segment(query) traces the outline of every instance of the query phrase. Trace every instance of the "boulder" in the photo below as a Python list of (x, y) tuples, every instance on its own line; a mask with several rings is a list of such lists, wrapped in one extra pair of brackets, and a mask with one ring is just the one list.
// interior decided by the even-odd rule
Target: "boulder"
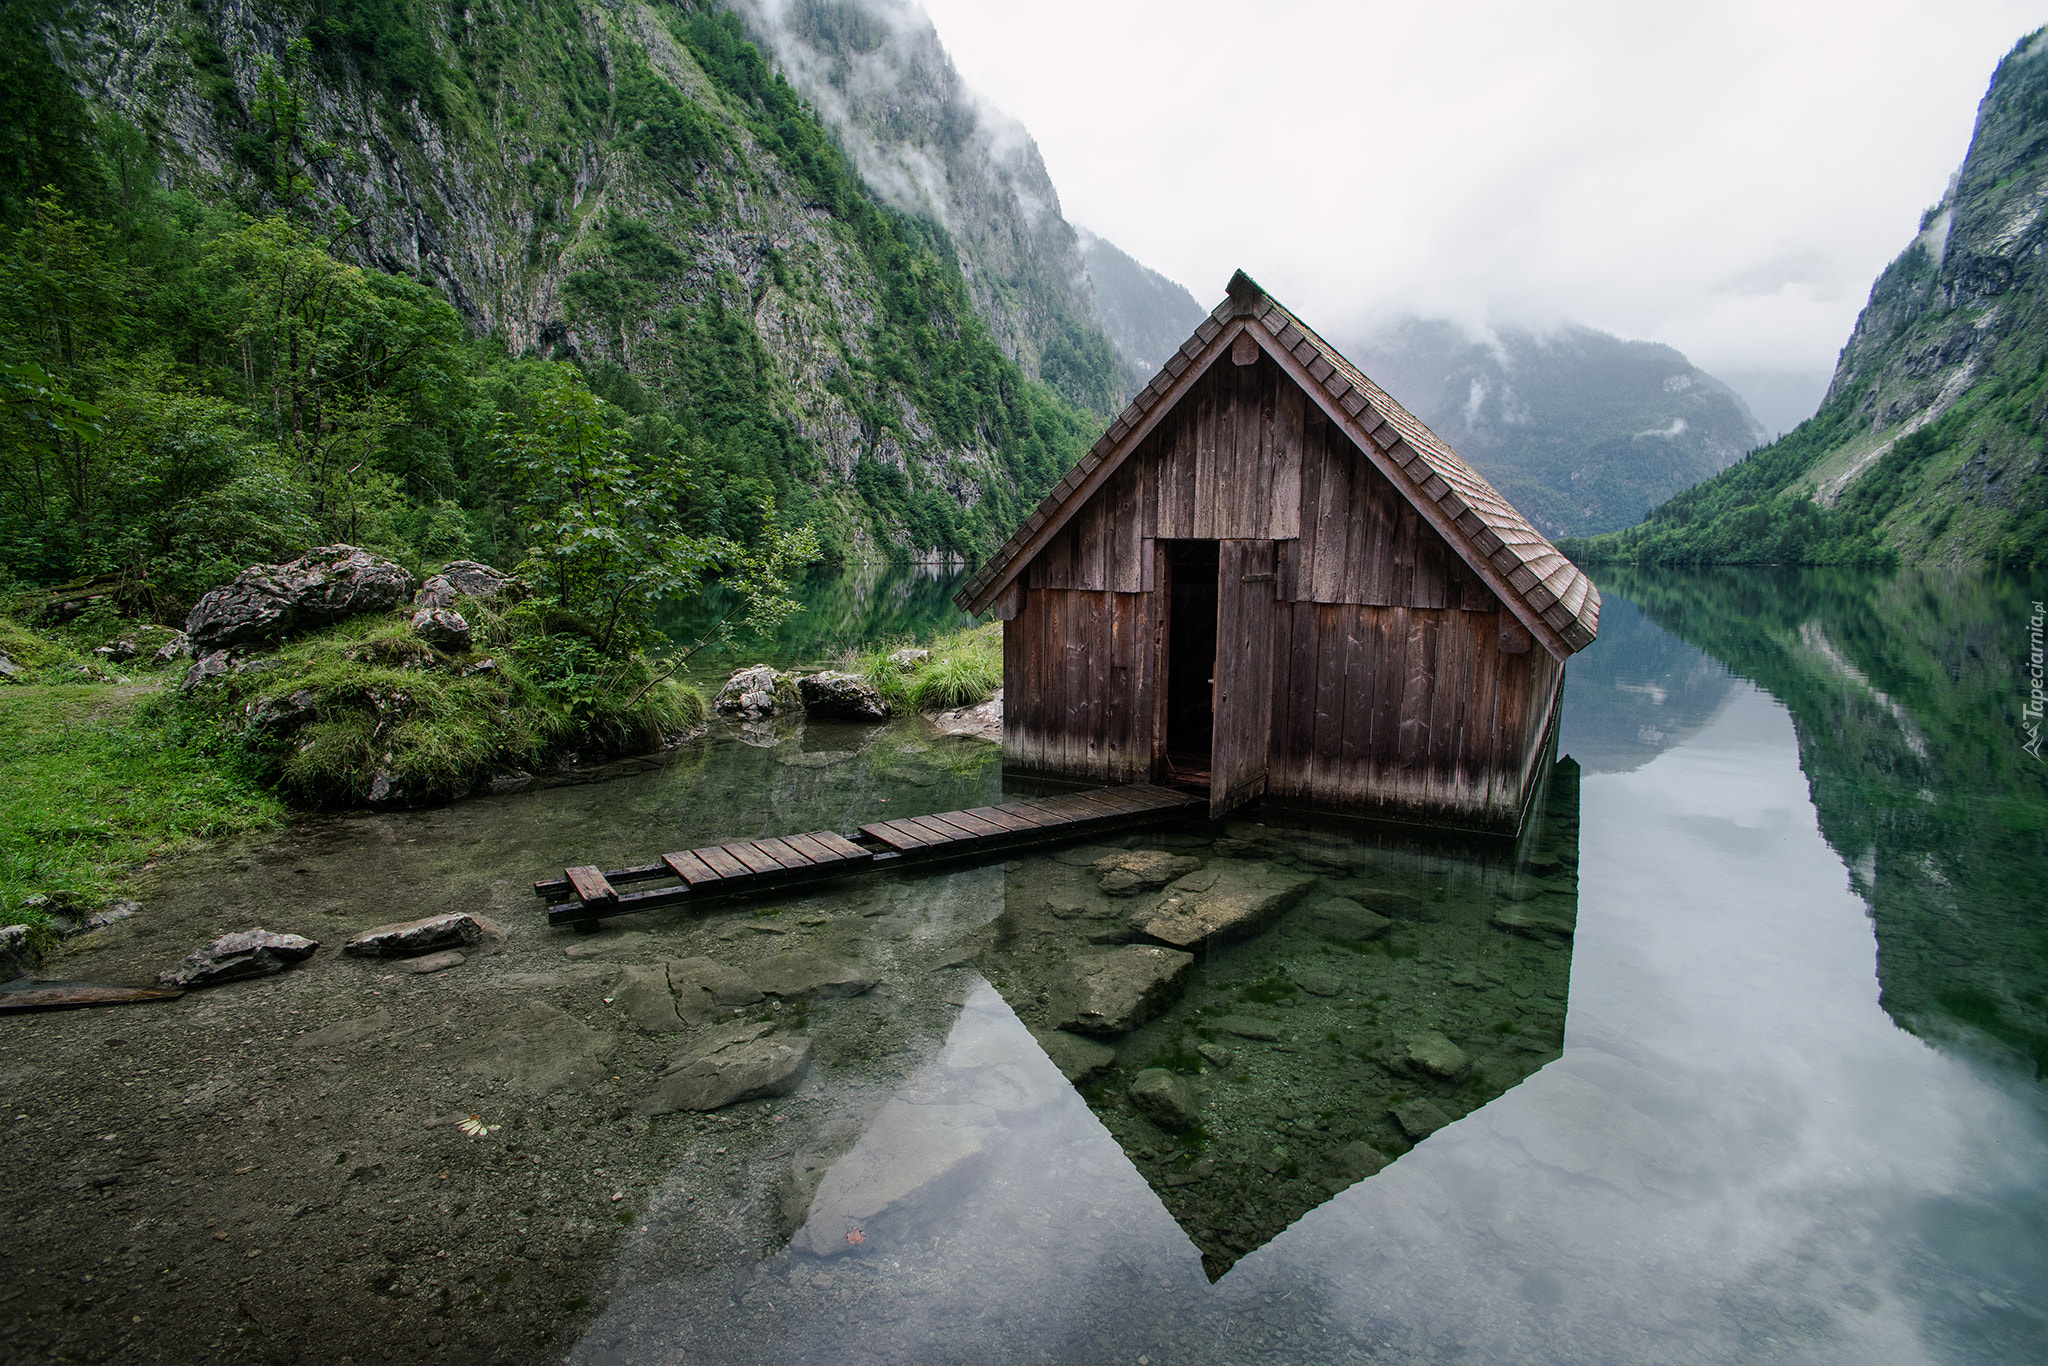
[(907, 674), (912, 673), (930, 660), (930, 650), (921, 648), (904, 648), (896, 651), (887, 656), (887, 661), (893, 665), (901, 672)]
[(169, 664), (188, 653), (190, 649), (190, 641), (187, 633), (181, 630), (173, 632), (170, 638), (152, 652), (153, 661), (162, 664)]
[(1000, 687), (989, 700), (972, 706), (934, 713), (927, 713), (929, 721), (938, 733), (980, 739), (1000, 743), (1003, 737), (1004, 699)]
[(1301, 915), (1313, 931), (1331, 938), (1356, 941), (1372, 940), (1386, 934), (1393, 924), (1391, 920), (1348, 897), (1330, 897), (1308, 904)]
[(1316, 878), (1288, 872), (1265, 864), (1230, 861), (1203, 870), (1217, 875), (1205, 891), (1169, 891), (1165, 896), (1130, 917), (1131, 930), (1182, 949), (1195, 949), (1257, 933), (1297, 902), (1315, 885)]
[(34, 932), (27, 924), (13, 924), (0, 929), (0, 981), (10, 981), (31, 975), (41, 967), (43, 959), (40, 950), (36, 947)]
[(787, 1000), (858, 996), (874, 986), (874, 980), (855, 966), (828, 959), (814, 953), (798, 951), (773, 956), (756, 965), (748, 974), (753, 985), (761, 994)]
[(1173, 854), (1165, 850), (1122, 850), (1097, 860), (1094, 866), (1102, 872), (1100, 887), (1106, 894), (1114, 896), (1133, 896), (1145, 891), (1156, 890), (1201, 868), (1200, 860), (1190, 855)]
[(1392, 1108), (1390, 1112), (1403, 1133), (1410, 1141), (1418, 1142), (1450, 1122), (1450, 1117), (1429, 1100), (1419, 1098), (1404, 1102)]
[(501, 940), (506, 934), (505, 927), (485, 917), (465, 912), (459, 912), (388, 924), (361, 931), (343, 945), (343, 953), (365, 957), (410, 957), (442, 950), (472, 947), (488, 939)]
[(801, 709), (803, 705), (795, 675), (782, 673), (764, 663), (734, 671), (714, 699), (713, 708), (722, 714), (737, 715), (755, 719)]
[(857, 675), (830, 671), (800, 678), (798, 687), (807, 714), (824, 718), (872, 722), (886, 720), (891, 714), (890, 704), (873, 685)]
[(227, 649), (217, 649), (206, 653), (197, 658), (188, 671), (180, 686), (181, 692), (190, 692), (199, 687), (226, 676), (234, 671), (232, 657)]
[(1184, 1077), (1166, 1068), (1147, 1068), (1137, 1073), (1127, 1091), (1128, 1098), (1139, 1113), (1159, 1127), (1172, 1132), (1182, 1132), (1198, 1127), (1201, 1121), (1199, 1102), (1194, 1089)]
[(280, 639), (291, 634), (369, 612), (388, 611), (410, 600), (417, 581), (401, 566), (351, 545), (319, 547), (293, 562), (248, 567), (230, 583), (211, 590), (198, 599), (184, 626), (195, 653)]
[(1079, 957), (1068, 963), (1061, 993), (1065, 1008), (1058, 1027), (1081, 1033), (1100, 1036), (1124, 1033), (1160, 1013), (1178, 995), (1195, 960), (1192, 954), (1150, 945), (1128, 945), (1107, 952)]
[(746, 1100), (789, 1094), (800, 1081), (810, 1059), (810, 1043), (805, 1035), (772, 1035), (772, 1024), (756, 1023), (719, 1030), (668, 1064), (654, 1090), (636, 1106), (642, 1114), (659, 1115), (685, 1110), (707, 1112)]
[(526, 586), (522, 580), (474, 561), (459, 560), (451, 562), (427, 579), (415, 597), (414, 606), (425, 608), (450, 609), (458, 596), (488, 601), (501, 598), (514, 602), (525, 596)]
[(260, 928), (226, 935), (193, 952), (175, 966), (158, 974), (158, 982), (165, 986), (183, 988), (212, 985), (231, 980), (280, 972), (314, 954), (319, 942), (301, 936), (275, 933)]
[(1030, 1032), (1047, 1056), (1067, 1080), (1078, 1085), (1102, 1075), (1114, 1064), (1116, 1053), (1113, 1047), (1061, 1029), (1035, 1029)]
[(1468, 1058), (1461, 1048), (1440, 1031), (1426, 1030), (1404, 1040), (1395, 1049), (1395, 1059), (1401, 1069), (1417, 1075), (1446, 1081), (1462, 1073), (1468, 1065)]
[(263, 727), (275, 733), (290, 731), (313, 719), (317, 713), (318, 694), (313, 689), (300, 689), (288, 695), (266, 698), (249, 705), (246, 711), (251, 727)]
[(458, 613), (444, 607), (422, 607), (412, 615), (411, 624), (414, 633), (427, 643), (443, 650), (466, 652), (472, 648), (471, 629), (466, 619)]

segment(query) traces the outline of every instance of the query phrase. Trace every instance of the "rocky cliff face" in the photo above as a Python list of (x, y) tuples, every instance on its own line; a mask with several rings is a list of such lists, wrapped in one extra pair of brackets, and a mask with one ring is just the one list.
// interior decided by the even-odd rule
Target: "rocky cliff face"
[(1348, 356), (1474, 465), (1548, 536), (1585, 536), (1632, 525), (1659, 501), (1722, 470), (1764, 439), (1763, 431), (1735, 392), (1668, 346), (1623, 340), (1590, 328), (1568, 327), (1547, 335), (1506, 328), (1483, 340), (1446, 321), (1410, 318), (1346, 348)]
[(1798, 563), (1868, 561), (1895, 556), (1909, 561), (1957, 563), (1987, 558), (2017, 566), (2048, 564), (2048, 307), (2042, 293), (2043, 251), (2048, 245), (2048, 29), (2024, 38), (2000, 63), (1983, 98), (1968, 154), (1940, 201), (1924, 214), (1918, 234), (1879, 277), (1845, 347), (1819, 414), (1753, 458), (1658, 508), (1643, 526), (1582, 550), (1590, 556), (1651, 562)]
[(1059, 197), (1033, 139), (1021, 123), (990, 105), (963, 82), (929, 19), (914, 0), (728, 0), (793, 85), (842, 141), (867, 184), (894, 208), (937, 224), (948, 234), (977, 309), (1008, 356), (1076, 402), (1106, 415), (1122, 405), (1130, 385), (1105, 340), (1080, 236), (1062, 215)]
[[(282, 114), (264, 84), (268, 71), (302, 102), (288, 140), (314, 203), (358, 220), (342, 249), (365, 263), (439, 286), (478, 334), (498, 334), (510, 348), (620, 367), (665, 404), (745, 410), (789, 463), (821, 473), (858, 543), (869, 538), (921, 551), (972, 549), (1065, 462), (1042, 430), (1014, 440), (1000, 430), (1019, 379), (962, 359), (986, 336), (964, 306), (951, 310), (943, 262), (923, 230), (874, 207), (757, 52), (707, 4), (585, 0), (483, 0), (440, 8), (339, 0), (317, 5), (234, 0), (204, 6), (125, 0), (86, 8), (73, 45), (72, 73), (99, 108), (125, 116), (154, 144), (165, 178), (205, 199), (265, 209)], [(887, 508), (936, 497), (955, 510), (916, 518)], [(1059, 222), (1049, 188), (1019, 174), (1004, 185), (1047, 198), (1049, 222)], [(854, 490), (860, 468), (884, 495), (863, 512)], [(304, 36), (310, 49), (295, 61), (288, 44)]]
[(1123, 358), (1148, 378), (1182, 345), (1209, 313), (1186, 288), (1143, 265), (1112, 243), (1084, 229), (1077, 229), (1103, 327)]

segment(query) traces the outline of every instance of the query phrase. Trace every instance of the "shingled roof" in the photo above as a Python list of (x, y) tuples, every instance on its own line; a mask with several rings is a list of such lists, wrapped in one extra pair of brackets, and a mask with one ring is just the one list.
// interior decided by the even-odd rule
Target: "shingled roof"
[(1240, 270), (1232, 277), (1226, 298), (1014, 533), (954, 597), (957, 604), (973, 614), (984, 610), (1145, 437), (1154, 422), (1240, 335), (1249, 335), (1284, 367), (1394, 483), (1553, 655), (1561, 659), (1593, 642), (1597, 632), (1601, 596), (1589, 577), (1562, 554), (1495, 489), (1438, 437)]

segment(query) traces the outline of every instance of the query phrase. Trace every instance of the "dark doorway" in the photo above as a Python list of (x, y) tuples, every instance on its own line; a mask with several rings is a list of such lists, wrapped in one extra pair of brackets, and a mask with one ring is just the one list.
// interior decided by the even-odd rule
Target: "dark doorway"
[(1166, 755), (1169, 781), (1206, 783), (1211, 765), (1214, 722), (1214, 680), (1217, 652), (1219, 550), (1216, 541), (1172, 541), (1167, 548), (1171, 596), (1166, 667)]

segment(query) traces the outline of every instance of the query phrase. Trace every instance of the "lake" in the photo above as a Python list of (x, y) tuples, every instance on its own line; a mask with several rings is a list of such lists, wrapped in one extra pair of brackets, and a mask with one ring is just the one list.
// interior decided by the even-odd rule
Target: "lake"
[[(138, 877), (139, 914), (66, 943), (55, 975), (142, 983), (197, 943), (258, 924), (329, 945), (296, 969), (151, 1005), (13, 1016), (0, 1088), (21, 1180), (0, 1205), (16, 1235), (0, 1357), (709, 1363), (1996, 1363), (2048, 1361), (2048, 772), (2025, 746), (2030, 634), (2047, 585), (1976, 572), (1607, 572), (1600, 641), (1572, 660), (1548, 785), (1518, 843), (1246, 813), (918, 877), (871, 875), (788, 895), (617, 917), (587, 936), (548, 929), (531, 885), (570, 864), (633, 865), (670, 850), (983, 805), (1009, 797), (996, 747), (901, 718), (885, 724), (721, 721), (648, 773), (419, 810), (320, 816), (164, 863)], [(742, 662), (823, 665), (864, 640), (921, 638), (958, 624), (949, 571), (875, 568), (814, 576), (780, 635), (691, 661), (701, 683)], [(441, 972), (332, 951), (352, 934), (390, 920), (465, 909), (510, 927)], [(1225, 903), (1255, 909), (1258, 932), (1182, 960), (1132, 942), (1132, 921)], [(761, 1079), (769, 1095), (699, 1111)]]
[[(1337, 890), (1380, 888), (1413, 898), (1384, 939), (1365, 943), (1297, 920), (1205, 959), (1185, 997), (1100, 1079), (1075, 1091), (1044, 1048), (1046, 979), (1067, 952), (1031, 916), (1086, 890), (1091, 874), (1049, 856), (895, 889), (932, 902), (917, 932), (971, 949), (922, 988), (943, 1000), (891, 1083), (863, 1073), (857, 1125), (827, 1145), (789, 1247), (707, 1278), (700, 1246), (664, 1265), (659, 1217), (621, 1256), (632, 1272), (576, 1360), (1595, 1361), (2008, 1362), (2048, 1359), (2048, 994), (2048, 771), (2022, 747), (2029, 619), (2048, 586), (1977, 574), (1720, 571), (1693, 575), (1609, 572), (1601, 640), (1571, 663), (1558, 748), (1580, 771), (1552, 812), (1576, 844), (1541, 882), (1569, 938), (1502, 931), (1531, 874), (1485, 852), (1372, 832), (1286, 831), (1270, 816), (1148, 842), (1201, 857), (1273, 862)], [(1207, 1132), (1189, 1140), (1134, 1114), (1122, 1091), (1141, 1063), (1179, 1068), (1201, 1091)], [(1483, 1058), (1484, 1085), (1456, 1084), (1389, 1053), (1429, 1028)], [(935, 810), (998, 796), (997, 766), (965, 763), (892, 800)], [(1361, 1143), (1392, 1164), (1354, 1183), (1338, 1154)], [(1414, 1098), (1435, 1099), (1441, 1128), (1388, 1117)], [(879, 789), (850, 778), (837, 813), (850, 820)]]

